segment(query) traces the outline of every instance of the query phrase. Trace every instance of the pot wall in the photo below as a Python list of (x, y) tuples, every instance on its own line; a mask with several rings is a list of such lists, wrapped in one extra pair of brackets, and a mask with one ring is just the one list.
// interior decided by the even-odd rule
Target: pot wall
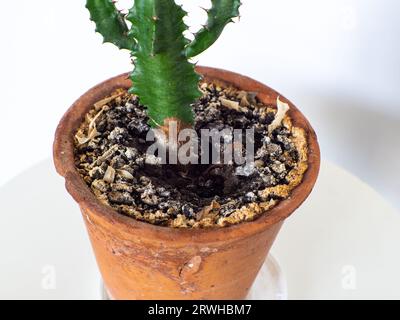
[(255, 220), (224, 228), (181, 230), (151, 225), (120, 214), (99, 202), (77, 172), (74, 162), (74, 134), (87, 113), (96, 102), (111, 94), (116, 88), (129, 88), (131, 84), (127, 74), (116, 77), (104, 82), (85, 93), (65, 114), (57, 129), (54, 145), (54, 160), (57, 172), (65, 178), (67, 190), (80, 206), (99, 267), (106, 286), (112, 298), (117, 299), (244, 299), (256, 277), (285, 219), (293, 213), (309, 195), (312, 190), (318, 175), (320, 163), (320, 153), (316, 135), (309, 123), (297, 108), (289, 101), (272, 89), (252, 79), (230, 72), (212, 68), (198, 67), (197, 71), (210, 81), (220, 81), (250, 92), (258, 92), (258, 97), (264, 104), (275, 105), (277, 97), (290, 105), (289, 115), (294, 125), (303, 128), (307, 135), (309, 151), (308, 168), (300, 185), (292, 191), (290, 198), (282, 201), (276, 206)]
[(102, 276), (110, 297), (117, 300), (136, 299), (154, 300), (161, 299), (244, 299), (256, 277), (274, 241), (282, 223), (278, 223), (258, 234), (243, 238), (239, 237), (232, 241), (209, 242), (197, 243), (195, 238), (189, 242), (179, 240), (179, 236), (168, 241), (138, 238), (134, 233), (119, 232), (108, 225), (104, 226), (89, 209), (81, 208), (86, 225)]

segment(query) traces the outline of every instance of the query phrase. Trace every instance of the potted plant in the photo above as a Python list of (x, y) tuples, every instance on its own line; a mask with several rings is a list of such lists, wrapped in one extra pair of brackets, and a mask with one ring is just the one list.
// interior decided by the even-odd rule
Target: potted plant
[[(240, 0), (213, 0), (207, 23), (191, 43), (182, 35), (187, 28), (182, 19), (186, 13), (172, 0), (137, 0), (127, 15), (119, 11), (112, 0), (87, 0), (87, 8), (104, 40), (132, 52), (135, 68), (132, 74), (121, 75), (99, 84), (78, 99), (61, 120), (55, 136), (54, 159), (58, 173), (65, 178), (67, 189), (80, 207), (106, 288), (113, 299), (241, 299), (245, 298), (284, 221), (307, 198), (317, 179), (320, 157), (316, 135), (307, 120), (293, 104), (270, 88), (252, 79), (224, 70), (195, 66), (188, 62), (215, 42), (227, 24), (239, 15)], [(212, 132), (205, 144), (198, 133)], [(250, 153), (254, 160), (242, 161)], [(220, 134), (212, 141), (213, 134)]]

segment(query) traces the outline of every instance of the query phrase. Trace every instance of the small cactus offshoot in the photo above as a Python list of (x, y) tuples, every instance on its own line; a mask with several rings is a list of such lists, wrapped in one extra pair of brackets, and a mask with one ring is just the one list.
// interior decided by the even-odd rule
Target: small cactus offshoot
[[(104, 42), (112, 43), (121, 49), (126, 49), (131, 51), (135, 67), (131, 77), (133, 85), (130, 92), (137, 95), (147, 108), (151, 126), (156, 127), (166, 127), (170, 121), (177, 121), (183, 128), (192, 125), (194, 121), (194, 115), (191, 106), (201, 95), (199, 88), (200, 77), (195, 71), (195, 66), (188, 60), (206, 50), (218, 39), (226, 25), (239, 15), (240, 0), (212, 0), (212, 8), (207, 10), (208, 18), (206, 25), (196, 34), (192, 42), (185, 38), (183, 34), (188, 29), (183, 20), (187, 13), (173, 0), (135, 0), (132, 8), (125, 14), (118, 10), (113, 0), (87, 0), (87, 7), (96, 26), (96, 31), (103, 35)], [(129, 29), (128, 22), (132, 25)]]

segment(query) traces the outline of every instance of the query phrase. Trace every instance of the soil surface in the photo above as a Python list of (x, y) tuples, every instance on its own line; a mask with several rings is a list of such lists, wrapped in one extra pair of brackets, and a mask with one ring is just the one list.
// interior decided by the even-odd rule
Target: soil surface
[(287, 115), (277, 127), (271, 130), (277, 111), (271, 106), (265, 106), (258, 101), (255, 93), (243, 92), (231, 87), (223, 88), (218, 84), (202, 83), (201, 88), (203, 95), (194, 105), (195, 116), (195, 130), (200, 134), (200, 129), (255, 129), (255, 163), (251, 165), (224, 164), (198, 165), (161, 165), (156, 157), (146, 155), (146, 150), (153, 142), (146, 142), (146, 135), (150, 129), (146, 111), (137, 97), (121, 90), (94, 105), (75, 136), (76, 143), (75, 158), (78, 171), (99, 200), (122, 214), (150, 223), (164, 226), (186, 228), (222, 227), (246, 221), (250, 221), (265, 213), (283, 199), (290, 197), (290, 192), (300, 183), (307, 168), (307, 146), (305, 133), (302, 129), (293, 127), (290, 119)]

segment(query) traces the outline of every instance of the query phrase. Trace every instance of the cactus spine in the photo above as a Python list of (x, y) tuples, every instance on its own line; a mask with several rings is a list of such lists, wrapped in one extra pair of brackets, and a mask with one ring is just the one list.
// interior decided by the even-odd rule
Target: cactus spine
[[(198, 85), (200, 78), (196, 72), (194, 66), (188, 59), (201, 53), (213, 44), (221, 34), (225, 26), (235, 17), (239, 15), (240, 0), (212, 0), (212, 7), (208, 12), (208, 22), (195, 36), (195, 40), (191, 42), (185, 38), (183, 34), (188, 28), (183, 22), (186, 12), (172, 0), (135, 0), (134, 4), (127, 15), (117, 10), (114, 2), (110, 0), (87, 0), (87, 7), (91, 15), (91, 20), (96, 23), (96, 31), (102, 34), (105, 42), (112, 43), (121, 49), (130, 49), (134, 62), (135, 68), (131, 76), (133, 85), (130, 91), (140, 97), (142, 103), (147, 107), (150, 120), (152, 126), (164, 127), (170, 120), (176, 120), (184, 126), (193, 125), (194, 117), (191, 105), (201, 95)], [(130, 21), (133, 26), (129, 29), (126, 21)]]
[(187, 46), (186, 51), (186, 56), (190, 58), (196, 56), (204, 51), (210, 47), (219, 38), (227, 24), (234, 21), (232, 19), (239, 16), (239, 9), (241, 5), (240, 0), (212, 0), (212, 5), (211, 9), (207, 10), (208, 19), (206, 24), (195, 36), (194, 41)]
[(96, 32), (100, 33), (103, 37), (105, 42), (112, 43), (121, 49), (134, 50), (136, 42), (133, 38), (128, 36), (129, 30), (125, 20), (125, 16), (120, 12), (117, 9), (113, 1), (105, 0), (88, 0), (86, 6), (90, 13), (92, 22), (93, 20), (96, 24)]

